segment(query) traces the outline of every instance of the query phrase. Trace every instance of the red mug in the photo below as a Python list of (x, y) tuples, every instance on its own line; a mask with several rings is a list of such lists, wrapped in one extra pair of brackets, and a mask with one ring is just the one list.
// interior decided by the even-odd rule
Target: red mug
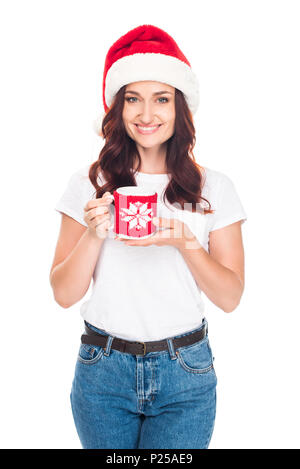
[(124, 238), (135, 239), (142, 239), (153, 235), (156, 231), (156, 226), (152, 223), (153, 217), (157, 217), (157, 192), (140, 188), (137, 186), (123, 186), (114, 191), (113, 195), (115, 203), (115, 209), (114, 232)]

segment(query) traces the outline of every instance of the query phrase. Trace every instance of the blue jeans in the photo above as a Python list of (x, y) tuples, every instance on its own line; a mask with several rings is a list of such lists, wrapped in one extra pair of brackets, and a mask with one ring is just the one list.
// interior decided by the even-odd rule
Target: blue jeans
[[(80, 344), (70, 398), (74, 422), (83, 449), (207, 449), (213, 432), (216, 409), (216, 390), (217, 380), (213, 364), (214, 359), (208, 337), (191, 345), (178, 348), (179, 354), (174, 353), (172, 338), (168, 338), (168, 350), (147, 353), (143, 356), (121, 352), (110, 348), (114, 337), (88, 323), (89, 327), (108, 338), (106, 350), (99, 346)], [(175, 336), (180, 337), (201, 329), (206, 323), (206, 319), (198, 329)]]

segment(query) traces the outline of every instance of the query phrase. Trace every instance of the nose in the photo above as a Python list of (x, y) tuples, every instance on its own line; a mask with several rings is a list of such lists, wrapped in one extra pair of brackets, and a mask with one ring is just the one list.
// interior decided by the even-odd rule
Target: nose
[(139, 116), (139, 119), (142, 124), (147, 125), (151, 124), (153, 121), (153, 111), (151, 103), (144, 102), (142, 105), (142, 110)]

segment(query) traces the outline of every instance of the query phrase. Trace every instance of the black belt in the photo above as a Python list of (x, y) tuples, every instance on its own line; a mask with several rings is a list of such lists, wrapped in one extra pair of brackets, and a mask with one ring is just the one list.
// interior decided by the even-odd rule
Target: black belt
[[(114, 337), (111, 346), (112, 349), (135, 355), (144, 355), (149, 352), (168, 350), (168, 344), (166, 339), (156, 341), (144, 342), (130, 341), (116, 337)], [(206, 322), (201, 329), (193, 333), (177, 338), (172, 338), (174, 351), (180, 347), (190, 345), (203, 339), (207, 334), (207, 326)], [(98, 333), (89, 327), (85, 320), (85, 328), (86, 334), (81, 335), (81, 343), (103, 347), (105, 349), (109, 335), (105, 336)]]

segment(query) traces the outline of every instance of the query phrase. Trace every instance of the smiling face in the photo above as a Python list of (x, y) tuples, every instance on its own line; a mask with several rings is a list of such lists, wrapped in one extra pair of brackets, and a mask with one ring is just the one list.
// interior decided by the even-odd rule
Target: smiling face
[(169, 139), (173, 135), (175, 126), (175, 88), (169, 85), (155, 81), (139, 81), (127, 85), (125, 91), (124, 100), (125, 100), (122, 114), (123, 120), (127, 134), (139, 145), (146, 148), (158, 147)]

